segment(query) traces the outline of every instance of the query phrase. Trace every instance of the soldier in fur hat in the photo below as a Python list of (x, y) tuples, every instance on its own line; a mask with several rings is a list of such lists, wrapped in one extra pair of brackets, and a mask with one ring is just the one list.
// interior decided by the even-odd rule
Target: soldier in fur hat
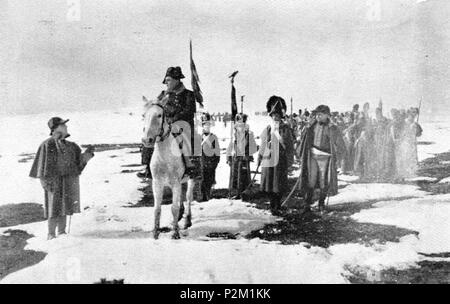
[(281, 204), (282, 195), (288, 191), (287, 187), (288, 181), (288, 169), (292, 166), (294, 158), (294, 149), (293, 145), (294, 141), (290, 127), (282, 119), (285, 115), (286, 109), (286, 105), (283, 98), (276, 96), (271, 96), (266, 104), (267, 111), (272, 120), (270, 124), (264, 129), (261, 135), (261, 144), (258, 155), (258, 163), (261, 167), (261, 183), (260, 190), (267, 193), (270, 199), (270, 206), (272, 214), (278, 215)]

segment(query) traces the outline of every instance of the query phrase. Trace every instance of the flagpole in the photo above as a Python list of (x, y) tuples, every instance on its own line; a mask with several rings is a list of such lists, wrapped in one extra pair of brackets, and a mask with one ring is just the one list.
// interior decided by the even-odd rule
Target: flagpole
[(229, 193), (228, 198), (231, 199), (232, 190), (234, 174), (234, 162), (233, 158), (234, 132), (234, 124), (235, 116), (237, 111), (236, 100), (235, 101), (236, 94), (234, 86), (234, 79), (238, 72), (239, 71), (235, 71), (228, 77), (231, 78), (231, 96), (232, 106), (231, 121), (230, 126), (231, 124), (230, 135), (230, 144), (229, 144), (231, 148), (230, 150), (231, 158), (230, 168), (229, 189)]

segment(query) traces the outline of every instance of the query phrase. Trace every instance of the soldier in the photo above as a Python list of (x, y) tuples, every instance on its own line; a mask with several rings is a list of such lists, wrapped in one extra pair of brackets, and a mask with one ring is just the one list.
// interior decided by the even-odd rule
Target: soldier
[(204, 113), (201, 118), (202, 122), (202, 152), (201, 163), (202, 181), (201, 185), (202, 201), (207, 201), (210, 199), (212, 186), (215, 184), (215, 172), (217, 167), (220, 160), (220, 147), (218, 137), (210, 131), (211, 125), (211, 117), (208, 113)]
[(227, 151), (227, 163), (231, 166), (230, 183), (230, 190), (236, 190), (237, 194), (234, 198), (238, 199), (241, 198), (241, 193), (247, 188), (251, 181), (250, 174), (250, 164), (253, 160), (253, 154), (257, 152), (256, 142), (255, 141), (253, 132), (249, 130), (249, 126), (246, 123), (247, 119), (247, 115), (241, 113), (236, 115), (236, 121), (234, 129), (234, 140), (229, 145)]
[(261, 165), (261, 190), (269, 195), (271, 211), (273, 215), (278, 215), (281, 204), (281, 196), (288, 191), (287, 187), (288, 183), (288, 169), (292, 166), (294, 158), (293, 138), (290, 128), (282, 119), (286, 110), (286, 106), (284, 101), (281, 97), (275, 96), (271, 96), (266, 105), (267, 111), (272, 119), (271, 124), (264, 129), (261, 135), (261, 144), (258, 155), (258, 165)]
[(309, 211), (313, 201), (314, 190), (320, 188), (319, 205), (319, 211), (323, 211), (325, 207), (325, 200), (328, 195), (336, 195), (338, 190), (337, 185), (337, 162), (345, 152), (345, 145), (340, 131), (338, 127), (330, 123), (330, 110), (328, 106), (324, 105), (320, 105), (315, 109), (316, 119), (310, 126), (306, 127), (303, 133), (299, 147), (298, 154), (301, 163), (300, 184), (300, 189), (304, 197), (306, 205), (304, 210)]
[[(180, 67), (169, 67), (163, 80), (163, 84), (167, 85), (167, 90), (161, 92), (157, 99), (164, 109), (165, 118), (171, 126), (171, 133), (182, 142), (182, 152), (183, 158), (186, 168), (185, 176), (192, 178), (196, 178), (200, 177), (200, 160), (201, 150), (200, 143), (197, 143), (195, 139), (196, 135), (194, 119), (196, 110), (195, 97), (192, 91), (186, 89), (181, 80), (185, 78)], [(145, 151), (147, 154), (146, 160), (150, 160), (154, 149)], [(147, 177), (151, 178), (150, 172), (147, 172)]]

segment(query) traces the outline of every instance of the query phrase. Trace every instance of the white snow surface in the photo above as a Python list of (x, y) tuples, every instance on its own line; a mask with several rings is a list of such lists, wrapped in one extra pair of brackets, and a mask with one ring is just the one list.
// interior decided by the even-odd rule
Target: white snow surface
[(445, 178), (444, 178), (439, 181), (439, 183), (443, 184), (444, 183), (450, 183), (450, 176)]
[[(125, 283), (347, 283), (350, 269), (363, 269), (368, 274), (392, 267), (399, 269), (416, 266), (417, 262), (427, 258), (418, 253), (437, 253), (450, 251), (450, 195), (430, 195), (413, 185), (377, 184), (360, 184), (351, 176), (340, 176), (340, 185), (346, 186), (328, 202), (333, 205), (372, 202), (376, 202), (372, 207), (353, 214), (351, 218), (358, 221), (397, 226), (417, 231), (401, 238), (399, 242), (380, 243), (375, 240), (370, 246), (357, 243), (338, 244), (325, 248), (303, 245), (284, 245), (255, 238), (244, 238), (248, 233), (280, 219), (239, 200), (216, 199), (203, 203), (193, 202), (193, 226), (182, 233), (182, 240), (171, 240), (170, 233), (162, 233), (159, 240), (152, 240), (151, 233), (153, 226), (153, 207), (127, 208), (123, 207), (137, 202), (142, 196), (141, 188), (145, 186), (134, 172), (121, 174), (121, 170), (142, 169), (142, 166), (130, 167), (126, 165), (140, 165), (140, 154), (129, 148), (95, 153), (96, 157), (90, 162), (81, 177), (81, 195), (82, 213), (72, 216), (70, 234), (46, 242), (47, 224), (43, 222), (0, 228), (0, 234), (9, 229), (22, 229), (33, 235), (26, 248), (46, 252), (46, 256), (40, 263), (7, 275), (0, 283), (92, 283), (104, 279), (125, 279)], [(34, 153), (40, 142), (48, 136), (46, 122), (51, 115), (70, 119), (69, 132), (73, 135), (70, 139), (80, 144), (109, 143), (131, 143), (140, 141), (142, 125), (140, 109), (125, 109), (118, 111), (35, 115), (8, 117), (0, 121), (0, 205), (27, 202), (43, 203), (43, 192), (38, 181), (27, 177), (32, 162), (19, 162), (22, 153)], [(437, 144), (418, 146), (421, 158), (450, 149), (445, 143), (439, 143), (439, 138), (449, 138), (450, 125), (442, 123), (424, 124), (423, 140), (433, 141)], [(229, 170), (223, 155), (216, 174), (217, 188), (227, 188)], [(229, 140), (229, 124), (226, 129), (220, 121), (212, 130), (221, 138), (221, 148), (225, 148)], [(256, 136), (260, 134), (268, 119), (250, 117), (249, 122)], [(171, 221), (171, 205), (163, 205), (161, 226), (169, 226)], [(225, 232), (235, 235), (236, 239), (211, 238), (207, 235), (214, 232)]]

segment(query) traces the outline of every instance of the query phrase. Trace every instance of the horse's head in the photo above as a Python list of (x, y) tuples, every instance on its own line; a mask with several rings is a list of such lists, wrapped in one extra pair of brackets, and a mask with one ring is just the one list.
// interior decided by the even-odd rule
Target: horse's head
[(146, 108), (144, 116), (144, 132), (142, 140), (144, 146), (149, 147), (154, 145), (158, 137), (162, 137), (164, 135), (165, 119), (163, 107), (157, 103), (152, 103), (148, 102), (145, 107)]

